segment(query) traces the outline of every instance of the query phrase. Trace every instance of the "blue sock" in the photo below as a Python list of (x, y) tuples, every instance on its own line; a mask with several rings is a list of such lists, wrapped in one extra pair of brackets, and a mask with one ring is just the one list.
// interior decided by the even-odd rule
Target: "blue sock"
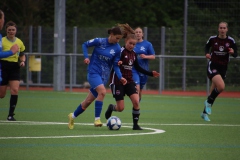
[(73, 113), (75, 117), (76, 117), (85, 111), (85, 109), (83, 109), (81, 103), (74, 112), (75, 113)]
[(100, 117), (101, 112), (102, 110), (103, 102), (101, 101), (95, 101), (95, 117)]

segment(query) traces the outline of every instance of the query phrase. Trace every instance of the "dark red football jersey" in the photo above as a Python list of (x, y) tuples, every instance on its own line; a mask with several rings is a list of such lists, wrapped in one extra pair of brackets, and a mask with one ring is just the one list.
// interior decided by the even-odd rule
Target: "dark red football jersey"
[[(214, 64), (215, 63), (222, 65), (227, 65), (229, 61), (229, 48), (233, 48), (234, 50), (234, 55), (231, 56), (236, 57), (237, 55), (237, 47), (233, 38), (229, 36), (228, 36), (224, 39), (222, 39), (217, 36), (211, 36), (207, 42), (205, 48), (205, 54), (208, 53), (212, 54), (211, 55), (211, 60)], [(211, 52), (209, 52), (209, 50), (211, 47)]]
[[(150, 72), (140, 67), (137, 60), (137, 56), (135, 52), (133, 50), (131, 51), (128, 50), (123, 47), (122, 50), (121, 54), (120, 61), (122, 61), (122, 63), (119, 67), (123, 77), (127, 80), (127, 83), (133, 82), (133, 76), (132, 71), (133, 65), (136, 69), (136, 70), (144, 74), (151, 76), (153, 76), (152, 72)], [(110, 84), (113, 84), (117, 85), (122, 84), (112, 69), (112, 72), (110, 78)]]

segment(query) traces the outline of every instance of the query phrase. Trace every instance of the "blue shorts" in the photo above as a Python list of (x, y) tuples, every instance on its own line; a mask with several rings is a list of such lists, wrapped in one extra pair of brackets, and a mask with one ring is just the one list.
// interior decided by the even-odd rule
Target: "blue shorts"
[(91, 88), (96, 89), (97, 87), (98, 86), (102, 84), (105, 85), (104, 81), (100, 75), (98, 74), (89, 74), (88, 72), (87, 77), (87, 79), (91, 87)]
[(140, 85), (140, 89), (143, 89), (144, 85), (147, 83), (148, 77), (147, 75), (143, 75), (143, 74), (140, 75), (139, 73), (135, 72), (131, 73), (133, 74), (133, 79), (136, 85)]

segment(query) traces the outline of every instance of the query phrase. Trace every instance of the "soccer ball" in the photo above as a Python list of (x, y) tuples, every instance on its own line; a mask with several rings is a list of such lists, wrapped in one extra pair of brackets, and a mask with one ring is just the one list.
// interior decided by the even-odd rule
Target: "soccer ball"
[(109, 130), (119, 130), (121, 127), (121, 120), (117, 117), (115, 116), (111, 116), (107, 121), (107, 126)]

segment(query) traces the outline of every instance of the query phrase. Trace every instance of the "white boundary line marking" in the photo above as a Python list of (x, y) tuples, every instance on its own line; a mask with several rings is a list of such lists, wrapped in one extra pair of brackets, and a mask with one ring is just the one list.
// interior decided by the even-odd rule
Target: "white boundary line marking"
[[(106, 135), (107, 134), (101, 135), (85, 135), (67, 136), (51, 136), (33, 137), (0, 137), (0, 139), (38, 139), (57, 138), (75, 138), (94, 137), (104, 137), (123, 136), (144, 135), (157, 134), (158, 134), (166, 132), (163, 130), (151, 128), (147, 128), (143, 127), (144, 128), (142, 129), (154, 131), (153, 132), (139, 133), (120, 134), (116, 134)], [(66, 125), (69, 123), (63, 122), (48, 122), (30, 121), (16, 121), (10, 122), (5, 120), (5, 121), (0, 120), (0, 125)], [(224, 124), (161, 124), (145, 123), (141, 123), (141, 125), (146, 125), (159, 126), (163, 125), (168, 126), (204, 126), (229, 127), (240, 127), (240, 125)], [(94, 125), (91, 123), (75, 123), (75, 125)], [(123, 126), (126, 125), (133, 125), (130, 123), (123, 123), (122, 127), (132, 128), (129, 126)]]
[[(143, 135), (158, 134), (166, 132), (163, 130), (151, 128), (147, 128), (143, 127), (143, 129), (148, 130), (150, 130), (154, 132), (138, 133), (121, 134), (117, 134), (105, 135), (107, 134), (101, 135), (85, 135), (67, 136), (51, 136), (33, 137), (0, 137), (0, 141), (2, 139), (41, 139), (58, 138), (75, 138), (92, 137), (106, 137), (123, 136), (128, 136), (139, 135)], [(17, 121), (13, 122), (5, 121), (0, 121), (0, 125), (10, 125), (8, 124), (15, 125), (50, 125), (66, 125), (69, 123), (55, 122), (45, 122), (27, 121)], [(75, 125), (94, 125), (91, 123), (75, 123)], [(123, 127), (132, 128), (129, 126), (121, 126)]]

